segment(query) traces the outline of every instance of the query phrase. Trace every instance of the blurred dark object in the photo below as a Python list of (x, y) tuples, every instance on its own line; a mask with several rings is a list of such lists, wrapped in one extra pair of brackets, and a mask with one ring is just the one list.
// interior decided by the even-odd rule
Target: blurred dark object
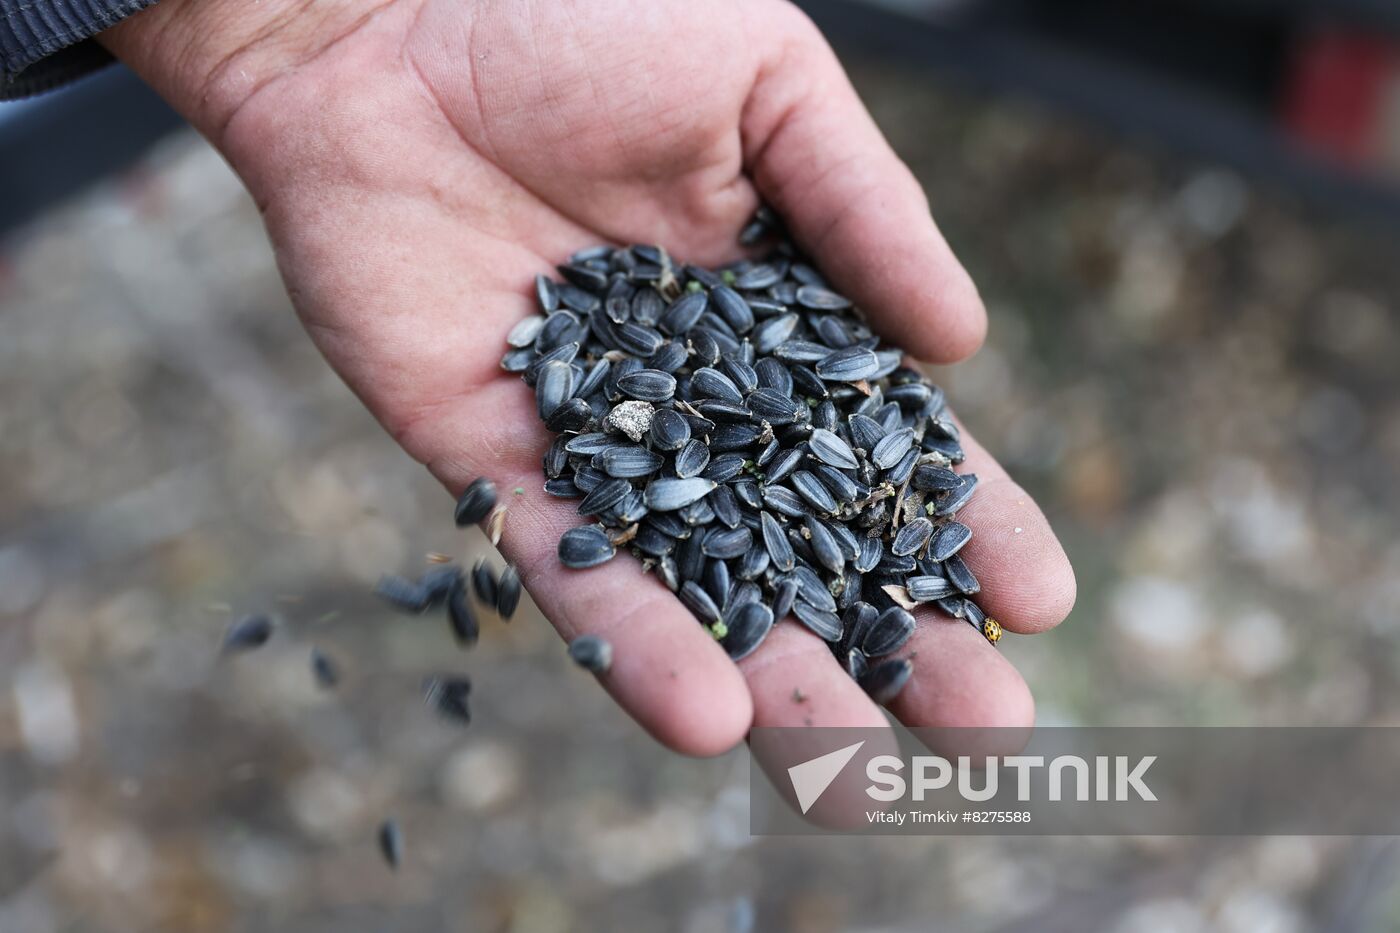
[(48, 206), (66, 198), (97, 179), (132, 164), (161, 138), (184, 123), (161, 99), (125, 67), (112, 67), (46, 96), (0, 106), (0, 234), (16, 227)]
[(897, 54), (996, 91), (1026, 95), (1138, 137), (1223, 162), (1341, 210), (1388, 224), (1400, 224), (1400, 4), (1369, 0), (1161, 0), (1125, 4), (1114, 0), (802, 0), (802, 5), (843, 52)]

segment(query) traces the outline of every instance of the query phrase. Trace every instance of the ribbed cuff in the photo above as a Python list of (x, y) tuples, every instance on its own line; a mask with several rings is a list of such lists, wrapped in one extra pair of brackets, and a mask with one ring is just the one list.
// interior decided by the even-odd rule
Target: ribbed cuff
[(18, 99), (45, 91), (94, 70), (111, 61), (110, 55), (89, 38), (123, 19), (153, 4), (157, 0), (0, 0), (0, 100)]

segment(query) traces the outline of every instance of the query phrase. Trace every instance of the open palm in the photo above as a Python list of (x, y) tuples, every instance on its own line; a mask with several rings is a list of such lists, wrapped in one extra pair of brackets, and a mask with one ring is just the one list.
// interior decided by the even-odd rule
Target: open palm
[[(625, 708), (663, 742), (686, 753), (717, 754), (741, 740), (751, 725), (878, 725), (882, 717), (820, 641), (789, 619), (779, 624), (760, 650), (736, 666), (663, 585), (626, 559), (581, 574), (561, 568), (554, 549), (562, 531), (580, 522), (571, 504), (543, 494), (540, 461), (548, 442), (528, 388), (497, 365), (510, 327), (533, 309), (528, 282), (574, 250), (600, 241), (659, 243), (681, 259), (707, 264), (735, 257), (735, 234), (762, 197), (785, 217), (795, 237), (886, 336), (919, 358), (948, 362), (973, 352), (985, 326), (977, 293), (939, 236), (917, 183), (885, 144), (820, 35), (794, 8), (778, 0), (607, 0), (463, 4), (449, 0), (395, 0), (365, 7), (352, 23), (303, 48), (287, 67), (267, 68), (277, 35), (222, 63), (211, 84), (217, 106), (201, 112), (203, 128), (229, 156), (263, 209), (287, 286), (309, 331), (328, 359), (404, 448), (456, 494), (478, 474), (527, 494), (511, 498), (501, 546), (541, 609), (566, 638), (599, 632), (617, 646), (613, 668), (602, 682)], [(963, 518), (977, 533), (964, 553), (984, 584), (984, 607), (1012, 632), (1033, 632), (1060, 622), (1073, 603), (1074, 583), (1067, 561), (1036, 506), (970, 438), (967, 465), (983, 482)], [(929, 614), (914, 637), (915, 676), (893, 707), (902, 721), (918, 725), (1025, 725), (1034, 714), (1029, 692), (1013, 668), (969, 625)]]

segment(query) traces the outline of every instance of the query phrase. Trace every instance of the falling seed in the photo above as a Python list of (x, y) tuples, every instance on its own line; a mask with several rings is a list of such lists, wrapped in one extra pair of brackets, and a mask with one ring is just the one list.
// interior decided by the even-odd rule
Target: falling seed
[(465, 648), (469, 648), (477, 642), (479, 635), (479, 624), (468, 598), (465, 578), (459, 578), (449, 594), (447, 601), (447, 613), (449, 625), (458, 644)]
[(471, 718), (468, 701), (472, 683), (465, 677), (456, 676), (428, 678), (424, 683), (424, 696), (426, 704), (447, 719), (464, 726), (470, 724)]
[(518, 605), (521, 596), (522, 588), (517, 569), (514, 564), (507, 564), (503, 570), (498, 580), (496, 609), (499, 616), (504, 620), (508, 621), (513, 615)]
[(310, 666), (315, 680), (318, 686), (324, 689), (332, 689), (339, 683), (340, 675), (338, 666), (331, 657), (319, 649), (313, 647), (310, 656)]
[(396, 821), (391, 818), (381, 823), (378, 829), (377, 836), (378, 847), (384, 860), (393, 870), (397, 870), (401, 864), (404, 842), (402, 833)]
[(227, 629), (222, 644), (224, 653), (239, 653), (253, 650), (265, 645), (273, 633), (274, 627), (272, 619), (264, 614), (250, 614), (238, 619)]
[(475, 524), (486, 518), (496, 504), (497, 498), (495, 485), (489, 478), (481, 477), (469, 484), (458, 500), (455, 512), (455, 520), (458, 527)]

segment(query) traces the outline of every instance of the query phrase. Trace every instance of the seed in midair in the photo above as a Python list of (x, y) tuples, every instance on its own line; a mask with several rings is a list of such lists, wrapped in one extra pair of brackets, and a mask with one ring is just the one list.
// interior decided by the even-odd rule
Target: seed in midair
[(471, 570), (472, 586), (478, 600), (482, 605), (494, 608), (497, 601), (497, 584), (496, 577), (489, 564), (485, 559), (478, 559)]
[(522, 589), (517, 569), (514, 564), (507, 564), (498, 578), (496, 611), (502, 620), (509, 621), (517, 608), (521, 595)]
[(377, 834), (377, 842), (382, 856), (391, 869), (396, 871), (401, 863), (404, 844), (403, 835), (396, 821), (389, 818), (380, 824)]
[(468, 702), (471, 686), (469, 679), (463, 676), (445, 676), (429, 678), (424, 683), (424, 695), (426, 704), (447, 719), (464, 726), (470, 724), (471, 718)]
[(250, 614), (242, 617), (229, 626), (224, 636), (222, 644), (224, 653), (239, 653), (253, 650), (265, 645), (273, 633), (274, 627), (272, 619), (264, 614)]
[(375, 594), (400, 611), (413, 614), (422, 614), (432, 605), (432, 594), (417, 582), (398, 575), (385, 575), (380, 578), (374, 590)]
[[(447, 602), (447, 613), (449, 625), (458, 644), (467, 649), (475, 644), (479, 635), (479, 623), (468, 598), (465, 578), (459, 578), (448, 595)], [(487, 605), (494, 606), (495, 598)]]
[(316, 684), (323, 689), (332, 689), (339, 683), (340, 677), (339, 668), (333, 658), (318, 648), (312, 647), (310, 655), (310, 665)]
[(487, 517), (495, 506), (497, 501), (496, 487), (492, 481), (484, 476), (471, 481), (458, 500), (455, 512), (455, 523), (459, 528), (478, 523)]
[(579, 666), (595, 674), (604, 674), (611, 668), (613, 654), (613, 648), (611, 643), (599, 636), (590, 634), (579, 637), (569, 644), (568, 653), (571, 659)]

